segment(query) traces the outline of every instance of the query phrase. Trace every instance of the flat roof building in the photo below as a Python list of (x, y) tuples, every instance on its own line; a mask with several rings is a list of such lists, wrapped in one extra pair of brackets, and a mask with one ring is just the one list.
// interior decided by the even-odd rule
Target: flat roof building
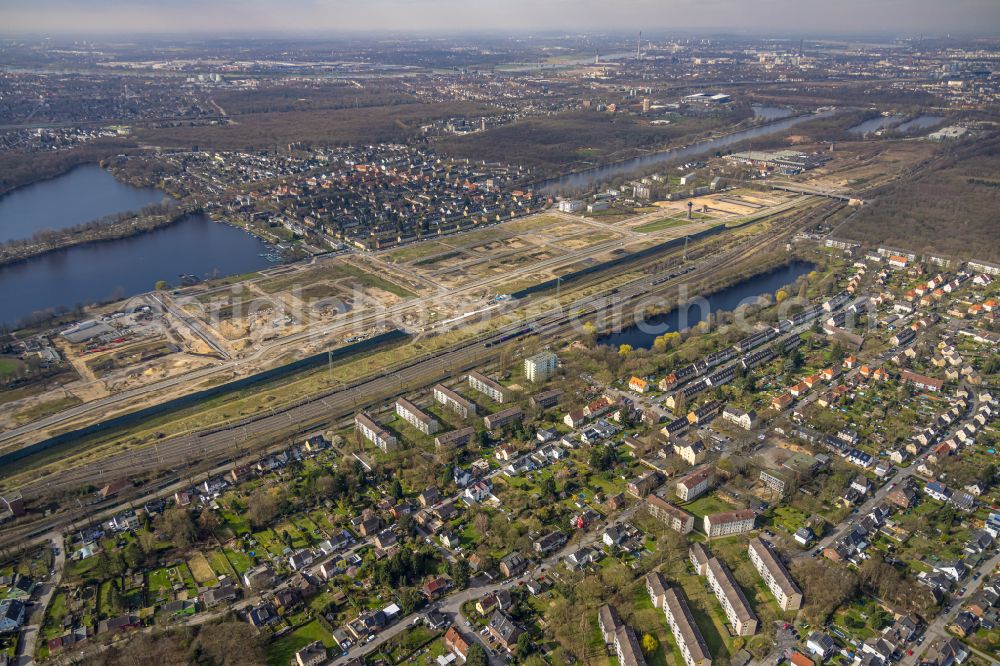
[(524, 360), (524, 370), (526, 378), (531, 382), (540, 383), (546, 381), (551, 378), (558, 366), (558, 357), (553, 352), (545, 351), (534, 355)]

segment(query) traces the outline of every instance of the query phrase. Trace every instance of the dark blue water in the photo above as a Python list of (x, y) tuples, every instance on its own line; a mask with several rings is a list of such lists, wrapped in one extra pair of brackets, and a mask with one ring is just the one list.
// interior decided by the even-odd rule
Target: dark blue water
[(733, 311), (745, 303), (754, 303), (761, 295), (770, 294), (792, 283), (799, 277), (807, 274), (815, 268), (815, 264), (803, 261), (795, 261), (771, 271), (757, 275), (705, 297), (708, 308), (693, 303), (686, 308), (679, 308), (655, 317), (619, 332), (610, 334), (599, 339), (600, 344), (608, 345), (616, 348), (625, 343), (636, 349), (650, 349), (656, 337), (670, 331), (678, 331), (691, 327), (704, 320), (710, 312)]
[(545, 193), (555, 193), (587, 189), (608, 181), (618, 176), (625, 176), (638, 169), (713, 152), (743, 143), (751, 139), (783, 131), (808, 120), (828, 117), (835, 114), (837, 110), (829, 110), (821, 112), (785, 118), (755, 127), (682, 147), (649, 153), (638, 157), (602, 166), (583, 170), (541, 182), (536, 186), (539, 191)]
[(0, 242), (28, 238), (39, 231), (63, 229), (85, 223), (107, 215), (139, 209), (152, 203), (157, 203), (170, 198), (163, 191), (153, 188), (139, 188), (120, 182), (109, 172), (95, 164), (78, 167), (62, 176), (18, 189), (0, 199)]
[(13, 324), (34, 313), (56, 308), (103, 301), (113, 297), (124, 298), (152, 290), (159, 279), (178, 285), (181, 273), (203, 277), (237, 274), (261, 269), (271, 265), (262, 255), (270, 249), (264, 242), (234, 227), (213, 221), (204, 215), (191, 215), (168, 227), (126, 239), (75, 247), (41, 256), (23, 263), (0, 267), (0, 322)]

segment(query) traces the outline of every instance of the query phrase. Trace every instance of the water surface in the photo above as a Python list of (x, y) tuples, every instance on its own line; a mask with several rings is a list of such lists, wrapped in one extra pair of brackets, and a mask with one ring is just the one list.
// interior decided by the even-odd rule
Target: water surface
[(264, 242), (235, 227), (213, 221), (205, 215), (190, 215), (168, 227), (125, 239), (79, 246), (43, 255), (21, 263), (0, 267), (0, 322), (12, 325), (33, 313), (131, 296), (152, 290), (158, 279), (179, 285), (181, 275), (188, 274), (202, 278), (251, 272), (269, 266), (270, 262), (264, 255), (271, 249)]
[(167, 194), (157, 188), (138, 188), (119, 181), (109, 172), (95, 164), (78, 167), (63, 175), (20, 188), (0, 198), (0, 242), (29, 238), (39, 231), (65, 229), (113, 214), (137, 210), (147, 205), (170, 199)]
[(685, 308), (678, 308), (664, 314), (653, 317), (641, 324), (602, 337), (599, 342), (616, 348), (623, 344), (631, 345), (635, 349), (650, 349), (656, 337), (667, 332), (678, 331), (689, 328), (706, 319), (710, 312), (733, 311), (742, 304), (753, 301), (764, 294), (771, 294), (792, 283), (799, 277), (807, 274), (815, 268), (815, 264), (804, 261), (793, 261), (776, 269), (756, 275), (731, 286), (705, 296), (709, 306), (707, 310), (697, 305), (690, 305)]

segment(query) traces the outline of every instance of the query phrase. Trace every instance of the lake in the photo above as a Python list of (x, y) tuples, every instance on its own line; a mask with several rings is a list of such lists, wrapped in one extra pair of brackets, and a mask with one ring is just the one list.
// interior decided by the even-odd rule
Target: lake
[(748, 140), (786, 130), (808, 120), (828, 117), (834, 114), (836, 109), (820, 112), (785, 118), (759, 126), (681, 147), (654, 152), (630, 159), (598, 167), (590, 168), (541, 182), (537, 186), (538, 191), (548, 194), (577, 190), (587, 190), (618, 176), (627, 175), (638, 169), (672, 161), (696, 156), (735, 146)]
[(880, 116), (865, 121), (848, 129), (848, 132), (864, 136), (868, 135), (881, 129), (885, 129), (900, 123), (905, 116), (900, 115)]
[[(766, 294), (772, 294), (781, 288), (791, 284), (799, 277), (807, 274), (815, 268), (815, 264), (804, 261), (794, 261), (775, 269), (759, 274), (711, 294), (705, 296), (711, 312), (734, 311), (740, 304), (754, 302), (759, 297)], [(684, 309), (678, 308), (664, 314), (655, 316), (644, 323), (601, 337), (599, 343), (616, 348), (623, 344), (631, 345), (635, 349), (650, 349), (656, 337), (670, 331), (678, 331), (691, 327), (704, 320), (708, 313), (696, 305), (691, 305)]]
[(170, 198), (164, 191), (154, 188), (138, 188), (119, 181), (111, 173), (95, 164), (78, 167), (61, 176), (17, 189), (0, 199), (0, 242), (28, 238), (40, 231), (62, 229), (82, 224), (112, 214), (135, 210)]
[(896, 129), (900, 132), (907, 132), (911, 130), (918, 130), (932, 127), (942, 122), (945, 118), (940, 116), (928, 115), (920, 115), (901, 124)]
[(237, 274), (258, 270), (272, 265), (263, 255), (271, 249), (266, 243), (235, 227), (213, 221), (205, 215), (190, 215), (167, 227), (125, 239), (79, 246), (43, 255), (22, 263), (0, 267), (0, 292), (5, 296), (0, 302), (0, 323), (13, 324), (36, 312), (102, 301), (114, 297), (125, 298), (152, 290), (158, 279), (179, 285), (182, 273), (202, 277)]

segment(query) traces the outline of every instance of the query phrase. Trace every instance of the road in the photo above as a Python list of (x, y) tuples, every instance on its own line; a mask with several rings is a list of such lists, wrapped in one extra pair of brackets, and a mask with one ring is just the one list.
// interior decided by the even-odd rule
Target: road
[[(467, 639), (473, 637), (487, 649), (487, 655), (492, 649), (472, 627), (466, 626), (461, 614), (461, 606), (467, 602), (504, 588), (508, 589), (527, 581), (548, 571), (564, 557), (585, 546), (592, 545), (599, 539), (605, 529), (615, 523), (630, 520), (640, 505), (636, 505), (617, 516), (592, 525), (588, 532), (579, 540), (569, 542), (561, 549), (544, 558), (536, 565), (520, 576), (504, 581), (492, 581), (475, 585), (449, 595), (432, 606), (452, 621)], [(422, 609), (405, 617), (376, 636), (372, 642), (352, 646), (347, 652), (336, 661), (337, 666), (341, 666), (354, 658), (361, 657), (411, 626), (416, 619), (425, 614), (430, 609)], [(491, 664), (500, 664), (499, 659), (491, 658)]]
[(61, 582), (65, 566), (65, 555), (62, 536), (58, 531), (53, 531), (44, 536), (49, 541), (55, 553), (53, 564), (53, 574), (48, 581), (42, 584), (42, 592), (38, 599), (34, 601), (28, 623), (21, 628), (18, 643), (17, 653), (12, 663), (15, 666), (27, 666), (34, 663), (34, 654), (39, 632), (49, 604), (56, 589)]
[(980, 574), (979, 580), (968, 579), (964, 594), (954, 594), (951, 598), (952, 609), (947, 612), (941, 612), (928, 626), (924, 634), (925, 639), (920, 649), (914, 649), (912, 655), (905, 655), (899, 662), (900, 666), (911, 666), (917, 662), (919, 657), (939, 639), (949, 637), (946, 628), (960, 611), (963, 604), (973, 595), (995, 570), (1000, 563), (1000, 551), (982, 564), (975, 572)]
[(109, 456), (102, 461), (77, 468), (60, 470), (46, 478), (26, 485), (19, 490), (28, 498), (93, 482), (97, 484), (125, 476), (131, 476), (192, 460), (203, 460), (223, 454), (233, 457), (242, 449), (285, 435), (306, 430), (335, 418), (353, 414), (358, 408), (397, 396), (412, 387), (430, 384), (489, 361), (500, 352), (497, 346), (486, 348), (484, 342), (494, 341), (528, 324), (535, 327), (535, 334), (553, 336), (572, 334), (581, 317), (619, 307), (627, 301), (653, 292), (675, 288), (678, 283), (709, 276), (720, 266), (731, 264), (752, 256), (761, 246), (777, 241), (773, 234), (765, 234), (730, 250), (713, 256), (691, 273), (653, 286), (654, 276), (645, 276), (617, 289), (581, 298), (571, 304), (499, 330), (494, 335), (476, 340), (467, 340), (450, 349), (428, 355), (422, 359), (408, 360), (398, 368), (385, 370), (382, 374), (310, 399), (292, 407), (271, 411), (213, 430), (186, 434), (158, 443), (151, 455), (149, 449), (125, 451)]
[[(480, 292), (484, 289), (509, 283), (530, 274), (576, 263), (591, 256), (618, 249), (634, 239), (624, 240), (617, 238), (601, 242), (520, 268), (472, 281), (461, 287), (400, 302), (372, 314), (356, 315), (351, 313), (326, 324), (318, 325), (262, 345), (246, 356), (87, 402), (0, 433), (0, 443), (26, 443), (46, 430), (71, 420), (77, 425), (103, 420), (118, 413), (132, 409), (137, 404), (158, 397), (164, 398), (175, 393), (179, 389), (221, 373), (246, 374), (250, 368), (286, 354), (290, 348), (304, 349), (311, 345), (325, 346), (324, 340), (332, 336), (347, 336), (388, 321), (394, 321), (416, 308), (439, 307), (443, 299), (455, 301), (463, 296)], [(775, 207), (760, 218), (783, 214), (799, 207), (806, 207), (804, 213), (809, 214), (813, 210), (807, 207), (816, 198), (806, 195)], [(645, 235), (651, 240), (663, 241), (690, 233), (690, 228), (666, 230), (662, 233)], [(190, 317), (176, 312), (176, 308), (168, 308), (184, 325), (191, 326)], [(194, 328), (196, 333), (214, 347), (213, 338)]]

